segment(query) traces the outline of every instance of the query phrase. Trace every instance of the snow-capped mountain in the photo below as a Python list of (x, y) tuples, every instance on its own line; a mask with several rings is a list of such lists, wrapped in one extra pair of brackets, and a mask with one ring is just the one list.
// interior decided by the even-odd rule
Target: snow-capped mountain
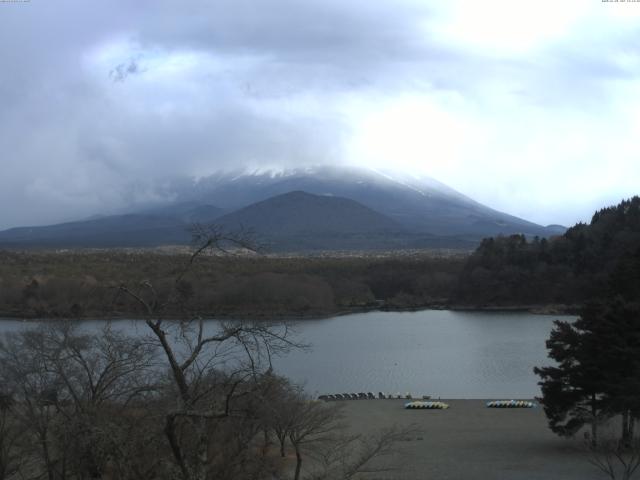
[(271, 197), (293, 191), (302, 191), (318, 195), (330, 195), (352, 199), (391, 218), (410, 230), (439, 235), (470, 235), (475, 237), (502, 234), (521, 233), (544, 236), (549, 234), (545, 227), (527, 221), (492, 209), (477, 202), (434, 179), (428, 177), (394, 173), (358, 167), (322, 167), (281, 170), (228, 171), (197, 180), (189, 189), (177, 192), (178, 198), (212, 204), (228, 210), (234, 210)]
[(489, 208), (431, 178), (353, 167), (324, 167), (277, 170), (228, 171), (195, 180), (176, 182), (171, 189), (172, 203), (144, 210), (43, 227), (23, 227), (0, 232), (0, 246), (22, 247), (37, 246), (79, 247), (146, 246), (189, 243), (188, 226), (193, 223), (217, 223), (229, 229), (241, 227), (251, 229), (275, 250), (297, 250), (450, 247), (473, 248), (483, 237), (519, 233), (528, 235), (549, 236), (562, 233), (562, 227), (544, 227)]

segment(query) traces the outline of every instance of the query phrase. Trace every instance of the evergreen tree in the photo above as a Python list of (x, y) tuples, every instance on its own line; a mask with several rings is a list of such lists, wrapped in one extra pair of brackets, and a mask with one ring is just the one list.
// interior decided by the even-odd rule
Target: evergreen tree
[(634, 420), (640, 417), (640, 310), (637, 303), (626, 302), (621, 296), (604, 302), (590, 303), (582, 310), (581, 317), (573, 323), (557, 321), (548, 341), (549, 356), (557, 362), (557, 366), (533, 369), (540, 376), (544, 407), (552, 430), (562, 436), (571, 436), (586, 424), (591, 424), (593, 444), (597, 443), (597, 425), (599, 421), (614, 415), (622, 415), (622, 440), (626, 445), (632, 440)]
[(572, 436), (586, 424), (591, 425), (591, 439), (593, 444), (597, 444), (597, 425), (606, 415), (608, 411), (603, 387), (605, 372), (601, 371), (598, 359), (600, 349), (595, 338), (582, 330), (579, 324), (556, 320), (549, 339), (546, 343), (549, 351), (549, 357), (557, 362), (557, 366), (549, 367), (535, 367), (534, 372), (541, 377), (542, 402), (551, 430), (561, 436)]
[[(565, 305), (580, 304), (606, 293), (610, 276), (616, 272), (620, 284), (614, 291), (614, 295), (633, 289), (637, 300), (640, 296), (640, 286), (637, 274), (640, 268), (640, 197), (634, 197), (617, 205), (600, 210), (594, 214), (590, 224), (580, 223), (568, 229), (563, 235), (544, 239), (527, 239), (521, 235), (485, 239), (474, 253), (470, 256), (460, 277), (457, 299), (462, 303), (515, 305), (560, 303)], [(635, 278), (635, 284), (627, 281), (628, 276)]]
[(622, 418), (622, 440), (626, 445), (631, 442), (633, 435), (633, 426), (640, 413), (640, 310), (637, 303), (624, 302), (621, 296), (601, 307), (601, 309), (590, 321), (596, 323), (592, 333), (600, 339), (602, 352), (602, 368), (607, 372), (603, 386), (611, 412), (620, 414)]

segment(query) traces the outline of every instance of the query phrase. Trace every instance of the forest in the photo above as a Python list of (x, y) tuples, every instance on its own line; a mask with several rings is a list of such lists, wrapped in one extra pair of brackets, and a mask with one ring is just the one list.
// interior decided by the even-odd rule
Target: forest
[[(418, 254), (410, 256), (384, 257), (269, 257), (257, 255), (219, 256), (203, 256), (182, 281), (180, 287), (192, 306), (204, 315), (231, 318), (241, 317), (256, 318), (324, 316), (346, 312), (379, 308), (419, 308), (425, 305), (444, 305), (450, 297), (464, 262), (464, 256), (435, 257), (429, 254)], [(93, 318), (135, 316), (140, 314), (139, 306), (119, 294), (116, 287), (125, 282), (151, 281), (161, 295), (167, 295), (173, 286), (175, 276), (189, 261), (187, 254), (112, 251), (47, 253), (49, 252), (0, 252), (0, 316), (36, 318)], [(175, 310), (166, 314), (176, 316), (181, 312)]]
[[(201, 315), (225, 318), (295, 318), (318, 317), (371, 309), (484, 308), (543, 309), (550, 306), (559, 311), (575, 311), (587, 300), (604, 294), (612, 288), (633, 288), (632, 272), (640, 266), (640, 198), (635, 197), (595, 213), (589, 224), (580, 223), (572, 227), (563, 235), (547, 239), (517, 235), (486, 238), (473, 253), (428, 251), (394, 255), (267, 256), (258, 254), (204, 255), (181, 281), (179, 288), (185, 298)], [(104, 318), (140, 316), (140, 306), (118, 293), (117, 287), (123, 283), (151, 281), (162, 297), (172, 290), (175, 276), (190, 259), (187, 253), (136, 250), (16, 251), (0, 251), (0, 316), (20, 318)], [(180, 316), (178, 309), (165, 312), (169, 316)]]
[(605, 296), (613, 290), (617, 291), (636, 288), (634, 274), (640, 265), (640, 197), (634, 197), (617, 205), (596, 211), (589, 224), (580, 223), (569, 229), (564, 235), (548, 239), (535, 238), (529, 241), (521, 235), (485, 239), (466, 262), (459, 278), (456, 297), (460, 303), (486, 305), (551, 304), (580, 305), (590, 299)]
[[(542, 248), (541, 242), (519, 247), (525, 254), (520, 257), (512, 250), (510, 262), (515, 263), (516, 257), (524, 268), (528, 262), (563, 267), (582, 282), (582, 292), (576, 289), (577, 283), (564, 282), (559, 285), (559, 294), (581, 303), (576, 321), (556, 320), (546, 345), (553, 364), (533, 369), (540, 378), (541, 400), (551, 430), (562, 437), (573, 437), (582, 430), (591, 452), (591, 462), (610, 478), (631, 478), (640, 466), (640, 442), (636, 427), (640, 412), (640, 265), (640, 251), (638, 247), (639, 201), (636, 197), (617, 206), (596, 212), (590, 225), (578, 225), (568, 232), (565, 238)], [(617, 424), (618, 439), (606, 431), (613, 421)], [(485, 244), (485, 254), (494, 246)], [(564, 251), (566, 257), (558, 257), (558, 251)]]

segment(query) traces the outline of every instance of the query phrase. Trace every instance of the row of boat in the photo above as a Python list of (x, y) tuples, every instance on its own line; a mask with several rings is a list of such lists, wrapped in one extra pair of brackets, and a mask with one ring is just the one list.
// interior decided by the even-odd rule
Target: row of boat
[[(497, 400), (493, 401), (487, 402), (486, 406), (489, 408), (533, 408), (537, 406), (534, 402), (521, 400)], [(437, 401), (414, 401), (404, 404), (405, 409), (445, 409), (449, 408), (449, 405), (443, 402)]]
[(489, 408), (535, 408), (536, 404), (530, 401), (516, 400), (496, 400), (487, 402), (486, 406)]
[(443, 402), (437, 401), (416, 401), (410, 402), (405, 404), (405, 409), (448, 409), (449, 405)]
[[(361, 392), (359, 393), (349, 393), (320, 395), (317, 400), (330, 401), (353, 400), (395, 399), (402, 399), (413, 400), (411, 393), (401, 394), (386, 394), (379, 391), (377, 396), (372, 392)], [(448, 409), (449, 405), (440, 401), (428, 401), (431, 397), (427, 395), (422, 395), (422, 401), (417, 400), (409, 402), (403, 406), (407, 409)], [(523, 400), (493, 400), (486, 403), (487, 408), (535, 408), (536, 404), (534, 402)]]
[[(362, 392), (358, 393), (345, 393), (339, 394), (319, 395), (318, 400), (330, 401), (343, 400), (352, 400), (395, 399), (413, 399), (412, 395), (409, 393), (403, 394), (399, 393), (395, 394), (387, 394), (382, 392), (378, 392), (377, 396), (370, 392)], [(423, 395), (421, 399), (426, 400), (432, 398), (427, 395)]]

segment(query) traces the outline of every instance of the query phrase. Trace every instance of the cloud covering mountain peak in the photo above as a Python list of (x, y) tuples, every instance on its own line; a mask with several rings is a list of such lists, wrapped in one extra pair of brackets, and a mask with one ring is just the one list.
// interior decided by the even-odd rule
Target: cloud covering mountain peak
[(572, 223), (598, 206), (634, 193), (640, 176), (635, 139), (640, 92), (635, 79), (640, 72), (638, 57), (629, 47), (635, 38), (638, 10), (631, 5), (537, 2), (516, 9), (511, 2), (495, 0), (472, 6), (467, 2), (293, 0), (191, 2), (114, 0), (100, 3), (64, 0), (53, 2), (7, 2), (0, 4), (0, 56), (4, 65), (0, 86), (0, 149), (3, 153), (0, 201), (15, 206), (0, 213), (0, 228), (26, 223), (47, 223), (99, 211), (117, 211), (131, 204), (161, 202), (176, 177), (206, 177), (221, 169), (355, 164), (430, 175), (484, 202), (545, 223)]

